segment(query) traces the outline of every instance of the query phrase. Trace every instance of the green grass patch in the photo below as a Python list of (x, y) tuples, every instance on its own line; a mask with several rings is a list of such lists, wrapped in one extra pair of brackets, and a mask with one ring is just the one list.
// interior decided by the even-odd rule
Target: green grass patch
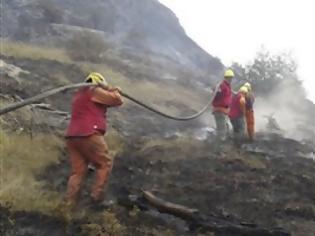
[(28, 44), (20, 42), (12, 42), (6, 41), (1, 39), (1, 55), (7, 56), (11, 56), (17, 58), (26, 58), (34, 60), (45, 59), (51, 60), (55, 60), (60, 62), (67, 63), (71, 62), (71, 60), (67, 54), (65, 50), (61, 49), (44, 47)]
[(251, 169), (258, 170), (266, 169), (267, 167), (266, 161), (261, 157), (255, 156), (256, 155), (251, 155), (245, 152), (240, 152), (242, 153), (235, 152), (235, 150), (231, 150), (228, 154), (227, 157), (224, 158), (224, 161), (233, 163), (234, 162), (239, 162), (243, 164), (245, 166)]
[(8, 134), (1, 130), (0, 131), (0, 151), (1, 155), (0, 162), (0, 205), (10, 205), (15, 210), (38, 211), (45, 213), (51, 213), (61, 201), (62, 196), (59, 193), (46, 190), (43, 187), (45, 183), (36, 180), (35, 176), (42, 171), (50, 164), (58, 162), (59, 151), (58, 147), (61, 143), (56, 137), (45, 135), (38, 135), (32, 139), (27, 135), (23, 134)]

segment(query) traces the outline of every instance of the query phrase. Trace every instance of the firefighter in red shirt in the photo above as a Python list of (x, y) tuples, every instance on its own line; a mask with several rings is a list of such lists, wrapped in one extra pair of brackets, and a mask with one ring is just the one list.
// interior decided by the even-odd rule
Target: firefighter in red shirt
[(107, 84), (105, 79), (101, 74), (93, 72), (84, 80), (88, 83), (98, 84), (98, 86), (85, 87), (78, 90), (73, 97), (72, 106), (71, 119), (66, 134), (66, 144), (69, 154), (72, 172), (68, 182), (66, 197), (66, 201), (73, 206), (76, 204), (81, 185), (87, 172), (89, 162), (94, 165), (96, 169), (96, 177), (95, 182), (92, 188), (91, 195), (93, 202), (98, 203), (102, 202), (104, 195), (104, 188), (106, 184), (113, 165), (113, 161), (104, 138), (107, 123), (106, 114), (108, 108), (122, 105), (123, 101), (118, 88), (110, 88)]
[(232, 98), (231, 81), (234, 76), (234, 72), (230, 69), (229, 69), (225, 71), (224, 76), (224, 80), (219, 84), (215, 90), (213, 99), (212, 104), (212, 109), (216, 124), (218, 138), (222, 141), (226, 140), (228, 133), (229, 126), (228, 125), (228, 115), (231, 102)]

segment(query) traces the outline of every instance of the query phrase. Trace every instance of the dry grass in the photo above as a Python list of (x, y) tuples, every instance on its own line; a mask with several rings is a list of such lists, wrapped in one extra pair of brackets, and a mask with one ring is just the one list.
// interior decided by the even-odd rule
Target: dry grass
[[(127, 228), (123, 225), (120, 222), (117, 218), (115, 214), (109, 211), (104, 211), (104, 212), (97, 215), (94, 215), (94, 217), (97, 216), (98, 220), (96, 220), (98, 223), (90, 223), (81, 225), (80, 227), (82, 231), (79, 235), (89, 236), (93, 236), (97, 235), (102, 236), (123, 236), (128, 235), (127, 232)], [(95, 219), (91, 221), (94, 222), (95, 220)]]
[(203, 150), (205, 149), (207, 144), (205, 142), (201, 142), (197, 140), (186, 134), (183, 135), (175, 139), (169, 140), (161, 138), (149, 138), (143, 139), (143, 144), (139, 150), (141, 154), (141, 155), (145, 155), (149, 154), (152, 150), (159, 149), (166, 150), (170, 153), (174, 153), (179, 151), (176, 150), (181, 150), (179, 155), (171, 155), (171, 160), (178, 160), (187, 158), (187, 156), (190, 156), (190, 158), (198, 157), (198, 155), (191, 155), (191, 153), (195, 153), (199, 151), (197, 150)]
[(245, 166), (251, 169), (256, 170), (266, 169), (267, 167), (266, 163), (265, 162), (262, 158), (244, 153), (238, 153), (234, 151), (236, 150), (231, 150), (225, 158), (224, 161), (229, 162), (239, 162), (241, 163)]
[(92, 32), (87, 30), (83, 30), (85, 31), (75, 32), (72, 37), (68, 42), (66, 46), (67, 52), (68, 54), (73, 60), (78, 61), (88, 61), (97, 62), (101, 60), (101, 56), (109, 47), (109, 45), (104, 41), (103, 37), (98, 34)]
[(146, 236), (176, 236), (177, 234), (173, 230), (169, 229), (161, 229), (149, 228), (144, 226), (138, 229), (138, 230), (141, 235)]
[(156, 107), (168, 113), (176, 115), (180, 114), (182, 111), (180, 105), (186, 106), (193, 110), (198, 110), (205, 105), (206, 101), (200, 95), (200, 91), (193, 91), (186, 87), (176, 84), (170, 84), (165, 81), (153, 81), (155, 82), (147, 81), (143, 81), (139, 83), (134, 83), (133, 86), (127, 87), (127, 92), (145, 102), (149, 104), (152, 104)]
[[(18, 58), (26, 58), (36, 60), (42, 59), (55, 60), (64, 63), (73, 63), (79, 65), (84, 72), (88, 73), (91, 71), (97, 71), (105, 75), (111, 85), (119, 86), (127, 93), (149, 104), (153, 104), (157, 108), (175, 115), (178, 115), (181, 111), (175, 104), (184, 105), (194, 110), (199, 110), (207, 101), (207, 94), (203, 91), (183, 86), (175, 82), (171, 82), (163, 80), (154, 81), (132, 80), (126, 77), (119, 72), (114, 70), (105, 64), (96, 64), (90, 63), (74, 62), (70, 59), (65, 50), (52, 48), (47, 48), (23, 43), (3, 41), (2, 39), (1, 44), (1, 55), (12, 56)], [(60, 85), (68, 84), (68, 80), (62, 76), (55, 76), (60, 78)], [(130, 104), (126, 101), (126, 105)], [(170, 105), (168, 103), (174, 104)]]
[(60, 145), (60, 141), (55, 137), (44, 135), (38, 135), (32, 139), (28, 135), (20, 134), (11, 134), (9, 135), (2, 131), (0, 131), (0, 151), (1, 155), (0, 164), (1, 169), (0, 174), (1, 183), (0, 192), (0, 204), (10, 204), (14, 210), (39, 211), (45, 213), (51, 213), (61, 201), (61, 197), (58, 193), (45, 190), (43, 188), (44, 183), (36, 180), (35, 176), (48, 165), (58, 161), (58, 146)]
[[(182, 110), (176, 106), (172, 105), (173, 106), (167, 105), (170, 101), (173, 105), (174, 104), (184, 105), (194, 110), (198, 110), (202, 108), (208, 101), (206, 92), (193, 88), (186, 87), (182, 85), (175, 82), (171, 82), (163, 80), (152, 81), (134, 80), (127, 78), (119, 72), (113, 70), (109, 67), (104, 64), (90, 64), (86, 63), (81, 65), (81, 67), (85, 72), (93, 71), (97, 71), (103, 74), (107, 78), (109, 83), (112, 85), (118, 86), (122, 88), (124, 92), (135, 97), (136, 98), (161, 110), (171, 114), (178, 115)], [(126, 105), (128, 105), (130, 101), (126, 101)]]
[(114, 157), (119, 154), (123, 151), (125, 146), (125, 142), (124, 142), (123, 138), (119, 132), (114, 129), (110, 128), (107, 133), (105, 139), (107, 143), (112, 156)]
[[(14, 111), (9, 112), (1, 116), (0, 117), (0, 137), (1, 135), (0, 144), (0, 158), (3, 158), (2, 154), (3, 156), (2, 148), (4, 148), (2, 145), (3, 138), (4, 132), (2, 135), (1, 132), (3, 132), (1, 128), (5, 130), (10, 130), (15, 132), (15, 136), (19, 136), (22, 132), (26, 135), (30, 136), (33, 134), (31, 122), (32, 124), (33, 120), (32, 116), (34, 115), (28, 106), (26, 106), (21, 108)], [(14, 102), (16, 101), (13, 99), (4, 99), (0, 98), (0, 108), (2, 108)]]
[(191, 137), (185, 135), (172, 140), (171, 142), (162, 138), (158, 139), (154, 138), (155, 139), (150, 139), (146, 140), (140, 151), (143, 151), (154, 147), (161, 146), (165, 148), (177, 148), (182, 149), (186, 146), (189, 150), (192, 147), (197, 147), (195, 146), (202, 143), (197, 140), (196, 140)]
[(18, 58), (26, 58), (35, 60), (44, 59), (55, 60), (60, 62), (67, 63), (71, 62), (71, 60), (64, 50), (55, 48), (50, 48), (37, 46), (23, 43), (19, 42), (11, 42), (5, 41), (1, 39), (1, 55), (10, 56)]

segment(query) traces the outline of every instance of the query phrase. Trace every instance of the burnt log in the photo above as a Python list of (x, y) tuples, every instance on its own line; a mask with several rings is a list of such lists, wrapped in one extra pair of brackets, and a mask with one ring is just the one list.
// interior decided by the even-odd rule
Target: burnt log
[(257, 224), (239, 222), (219, 216), (202, 214), (196, 209), (189, 208), (185, 206), (169, 202), (155, 196), (149, 191), (142, 191), (143, 197), (147, 202), (149, 204), (154, 207), (161, 212), (170, 214), (185, 220), (190, 226), (191, 230), (208, 231), (213, 232), (219, 235), (250, 236), (287, 236), (292, 235), (284, 229), (278, 228), (274, 228), (270, 229), (256, 225)]
[(161, 212), (165, 213), (169, 213), (180, 218), (185, 219), (192, 219), (199, 211), (196, 209), (188, 208), (188, 207), (177, 204), (172, 203), (164, 200), (153, 195), (151, 192), (147, 191), (143, 191), (143, 196), (148, 202), (149, 203)]

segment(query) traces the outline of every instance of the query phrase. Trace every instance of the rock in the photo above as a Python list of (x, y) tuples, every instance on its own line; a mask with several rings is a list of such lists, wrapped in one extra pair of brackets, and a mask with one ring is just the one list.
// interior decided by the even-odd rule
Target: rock
[(22, 68), (16, 66), (12, 64), (6, 63), (5, 61), (1, 60), (0, 61), (0, 76), (2, 76), (6, 75), (11, 79), (12, 79), (16, 82), (20, 84), (21, 82), (20, 74), (30, 74), (30, 72), (22, 69)]

